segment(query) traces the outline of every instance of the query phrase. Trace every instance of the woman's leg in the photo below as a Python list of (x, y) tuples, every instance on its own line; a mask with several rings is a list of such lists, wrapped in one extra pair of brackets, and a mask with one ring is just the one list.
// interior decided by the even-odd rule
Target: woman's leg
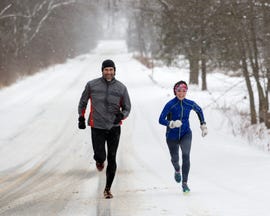
[(186, 134), (180, 139), (180, 145), (182, 153), (182, 172), (183, 182), (187, 184), (188, 178), (190, 167), (190, 156), (191, 144), (192, 138), (192, 134), (191, 132)]
[(171, 158), (171, 162), (176, 172), (179, 172), (180, 171), (179, 158), (179, 142), (176, 140), (167, 140), (166, 139), (169, 150)]

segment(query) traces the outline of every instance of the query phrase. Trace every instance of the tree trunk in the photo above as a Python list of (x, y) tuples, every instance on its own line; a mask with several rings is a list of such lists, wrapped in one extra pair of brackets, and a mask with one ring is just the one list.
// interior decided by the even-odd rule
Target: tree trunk
[(254, 100), (254, 96), (250, 80), (249, 76), (249, 72), (248, 72), (246, 60), (244, 56), (243, 56), (241, 61), (242, 63), (242, 67), (243, 73), (246, 83), (246, 84), (248, 91), (250, 102), (250, 110), (251, 124), (255, 124), (257, 123), (256, 114), (255, 104)]
[(257, 122), (255, 105), (254, 94), (252, 88), (248, 70), (247, 60), (246, 49), (244, 42), (244, 34), (241, 29), (246, 27), (242, 27), (242, 23), (238, 20), (239, 15), (237, 12), (237, 4), (236, 0), (231, 0), (231, 6), (233, 17), (233, 24), (232, 33), (234, 34), (234, 38), (236, 39), (240, 57), (242, 69), (248, 91), (250, 104), (250, 110), (251, 124), (256, 124)]
[(140, 19), (139, 15), (138, 17), (135, 17), (136, 23), (137, 32), (138, 40), (138, 45), (141, 58), (142, 57), (144, 56), (145, 52), (144, 44), (142, 29), (141, 23), (139, 19)]
[(188, 58), (190, 65), (190, 74), (189, 83), (192, 84), (197, 84), (198, 86), (199, 68), (199, 51), (197, 47), (191, 44), (189, 49), (189, 53)]
[(198, 84), (199, 64), (199, 60), (200, 59), (196, 58), (193, 57), (189, 59), (190, 65), (190, 76), (189, 83), (192, 84)]
[(268, 4), (268, 0), (266, 0), (262, 2), (263, 14), (263, 40), (262, 45), (263, 61), (263, 65), (265, 68), (265, 74), (267, 81), (267, 91), (270, 92), (270, 50), (269, 31), (269, 23), (270, 17)]
[(262, 2), (263, 16), (263, 44), (262, 48), (263, 56), (263, 67), (265, 68), (266, 86), (265, 94), (266, 102), (266, 108), (268, 112), (266, 114), (265, 120), (265, 124), (267, 128), (270, 128), (270, 119), (269, 106), (269, 102), (270, 82), (270, 50), (269, 33), (269, 29), (268, 24), (270, 19), (269, 10), (267, 3), (268, 3), (267, 0)]
[(201, 72), (202, 86), (202, 90), (207, 90), (206, 74), (206, 53), (205, 46), (202, 42), (201, 47)]
[[(270, 92), (270, 68), (268, 69), (267, 70), (267, 91)], [(268, 108), (269, 108), (269, 107), (268, 106)]]
[[(205, 31), (206, 33), (206, 24), (207, 22), (205, 18), (202, 17), (206, 16), (202, 13), (203, 14), (200, 14), (201, 19), (200, 20), (200, 45), (201, 51), (200, 49), (201, 71), (201, 75), (202, 87), (201, 87), (203, 91), (206, 90), (207, 90), (206, 73), (206, 60), (207, 62), (206, 53), (207, 50), (206, 45), (206, 40), (207, 42)], [(202, 4), (202, 7), (204, 7), (204, 4)], [(202, 11), (201, 9), (200, 11)]]
[(255, 79), (257, 86), (258, 93), (259, 97), (259, 122), (264, 122), (266, 113), (267, 111), (267, 103), (263, 88), (260, 82), (259, 72), (258, 55), (257, 36), (256, 36), (254, 12), (253, 4), (251, 0), (249, 0), (250, 11), (249, 22), (249, 27), (251, 40), (249, 44), (249, 42), (248, 38), (247, 41), (247, 45), (249, 53), (249, 57), (253, 72), (253, 75)]
[(270, 113), (268, 113), (270, 112), (266, 113), (265, 120), (265, 124), (268, 129), (270, 128)]
[(251, 124), (255, 124), (257, 123), (256, 114), (255, 104), (254, 95), (252, 88), (251, 82), (250, 79), (247, 65), (246, 54), (244, 44), (241, 37), (241, 34), (239, 34), (239, 36), (237, 39), (240, 52), (241, 56), (242, 69), (248, 91), (250, 104), (250, 110)]

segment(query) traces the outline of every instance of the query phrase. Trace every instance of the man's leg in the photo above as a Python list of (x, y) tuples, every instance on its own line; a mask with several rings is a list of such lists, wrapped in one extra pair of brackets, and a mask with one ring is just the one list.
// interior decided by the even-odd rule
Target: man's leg
[(119, 125), (118, 127), (114, 127), (108, 132), (107, 139), (107, 151), (108, 149), (107, 156), (107, 161), (108, 163), (106, 171), (106, 185), (105, 189), (110, 190), (112, 183), (114, 179), (117, 166), (116, 161), (116, 156), (119, 143), (120, 136), (121, 132), (121, 128)]
[(106, 136), (106, 130), (99, 129), (95, 128), (91, 128), (91, 133), (92, 143), (94, 154), (94, 159), (96, 162), (97, 169), (100, 171), (104, 168), (104, 162), (106, 158), (105, 144)]

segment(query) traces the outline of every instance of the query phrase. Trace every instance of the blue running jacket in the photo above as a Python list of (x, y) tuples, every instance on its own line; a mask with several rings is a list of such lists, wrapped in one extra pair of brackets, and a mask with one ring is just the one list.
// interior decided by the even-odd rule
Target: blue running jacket
[[(194, 101), (186, 99), (180, 100), (176, 97), (175, 97), (166, 104), (161, 113), (159, 119), (159, 123), (162, 125), (167, 126), (166, 134), (166, 138), (170, 140), (178, 140), (187, 133), (191, 131), (189, 123), (189, 119), (190, 111), (193, 110), (197, 113), (201, 125), (206, 123), (205, 122), (203, 112), (200, 106), (197, 105)], [(171, 129), (169, 126), (169, 122), (172, 120), (181, 120), (183, 125), (179, 128), (175, 128)]]

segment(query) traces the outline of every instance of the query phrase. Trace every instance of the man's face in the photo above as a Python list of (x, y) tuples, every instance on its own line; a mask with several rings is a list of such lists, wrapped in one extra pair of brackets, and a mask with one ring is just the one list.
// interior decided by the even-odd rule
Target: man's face
[(114, 77), (115, 76), (115, 72), (113, 67), (105, 67), (102, 72), (103, 76), (107, 81), (111, 81)]

